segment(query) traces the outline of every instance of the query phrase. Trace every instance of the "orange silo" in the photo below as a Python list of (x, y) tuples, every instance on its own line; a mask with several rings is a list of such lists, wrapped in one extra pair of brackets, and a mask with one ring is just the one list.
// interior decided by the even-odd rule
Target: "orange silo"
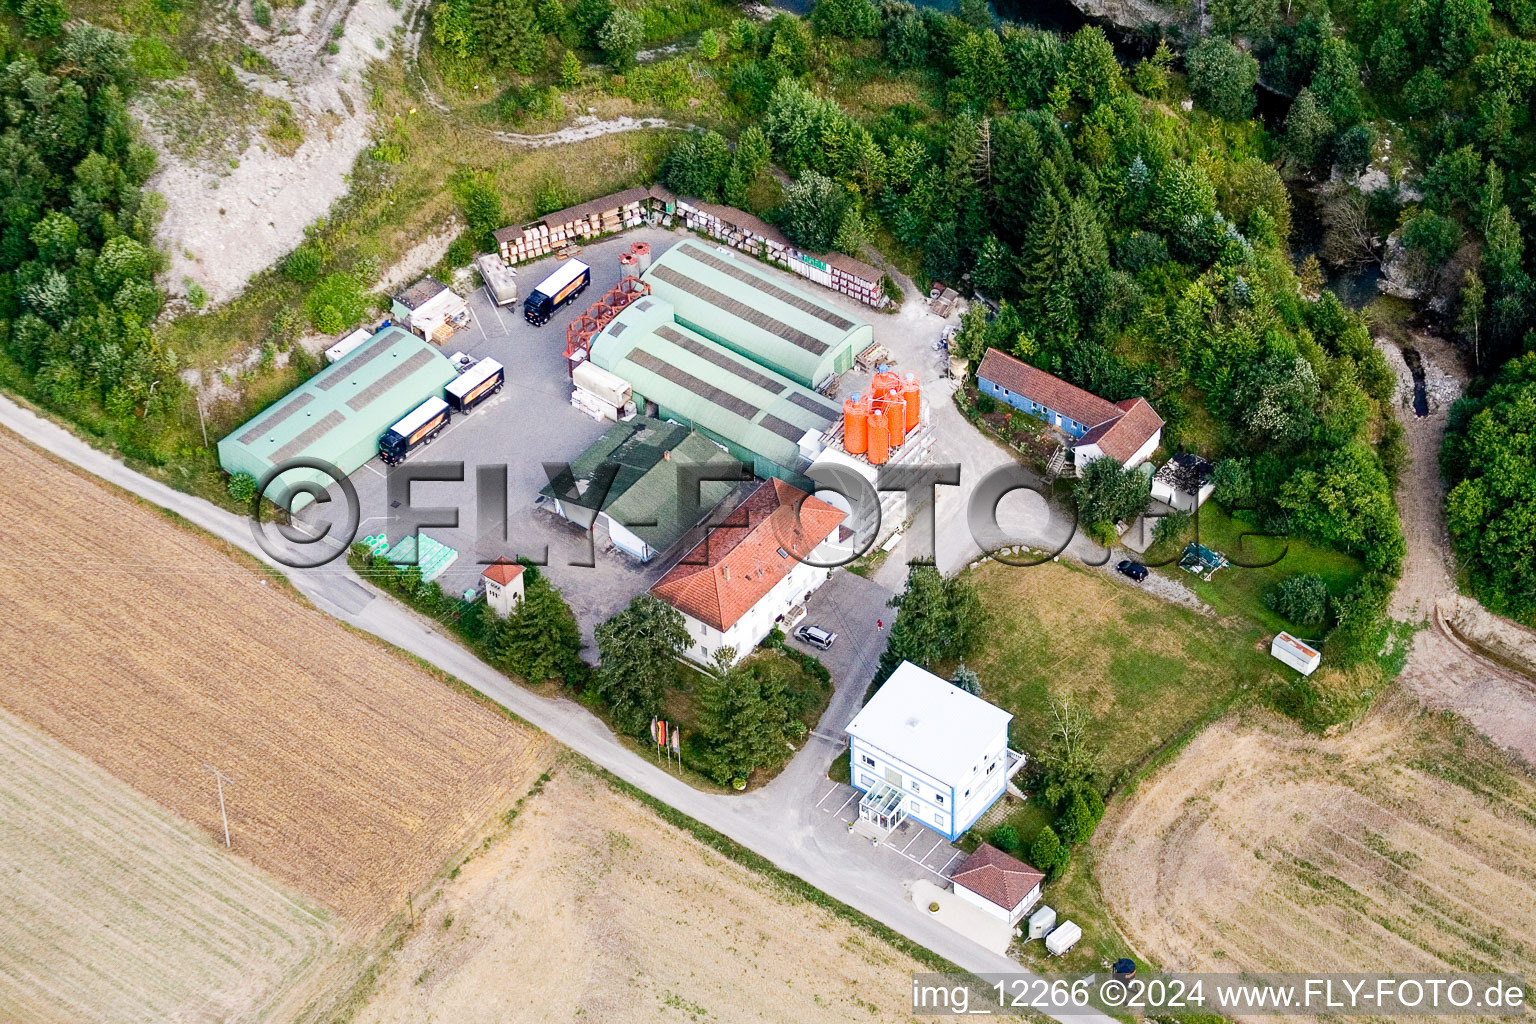
[(902, 384), (901, 391), (905, 404), (905, 426), (908, 433), (916, 429), (920, 421), (921, 409), (921, 394), (920, 385), (915, 375), (908, 373)]
[(886, 394), (879, 404), (886, 417), (889, 446), (892, 450), (901, 447), (905, 440), (906, 430), (905, 421), (906, 413), (904, 400), (898, 391)]
[(864, 454), (867, 449), (867, 420), (870, 410), (870, 404), (856, 393), (845, 401), (843, 409), (845, 450), (851, 454)]
[(889, 456), (889, 441), (887, 423), (887, 417), (878, 408), (868, 414), (867, 421), (868, 460), (871, 464), (878, 465), (885, 463)]
[(900, 387), (900, 376), (893, 371), (882, 371), (875, 374), (872, 380), (872, 392), (871, 399), (877, 402), (890, 392)]

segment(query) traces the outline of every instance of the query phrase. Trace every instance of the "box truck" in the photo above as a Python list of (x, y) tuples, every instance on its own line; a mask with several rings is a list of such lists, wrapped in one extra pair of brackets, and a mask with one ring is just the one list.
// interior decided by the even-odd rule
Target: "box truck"
[(564, 263), (536, 286), (525, 301), (525, 319), (535, 326), (541, 326), (548, 322), (555, 312), (582, 293), (590, 282), (590, 266), (578, 260), (572, 259)]
[(451, 410), (443, 398), (433, 397), (426, 400), (392, 426), (379, 440), (379, 456), (386, 464), (396, 465), (404, 461), (411, 452), (431, 442), (451, 422)]
[(503, 388), (505, 376), (503, 366), (494, 359), (482, 358), (465, 369), (457, 378), (446, 385), (445, 394), (448, 405), (456, 412), (467, 413)]

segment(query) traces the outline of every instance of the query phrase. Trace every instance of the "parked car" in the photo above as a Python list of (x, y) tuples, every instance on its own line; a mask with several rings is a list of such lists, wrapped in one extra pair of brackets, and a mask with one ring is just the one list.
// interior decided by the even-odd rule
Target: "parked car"
[(1122, 560), (1116, 566), (1116, 571), (1139, 583), (1147, 578), (1149, 571), (1145, 565), (1129, 560)]
[(837, 634), (813, 625), (802, 625), (795, 632), (796, 638), (808, 644), (821, 650), (826, 650), (831, 648), (837, 638)]

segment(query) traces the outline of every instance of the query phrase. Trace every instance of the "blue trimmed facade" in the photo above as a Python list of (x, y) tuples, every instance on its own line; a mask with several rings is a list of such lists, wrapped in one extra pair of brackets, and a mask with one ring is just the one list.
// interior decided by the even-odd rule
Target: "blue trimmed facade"
[(1027, 396), (1015, 393), (991, 380), (978, 376), (978, 391), (1012, 407), (1030, 414), (1074, 438), (1081, 438), (1094, 424), (1083, 424), (1043, 405)]
[(965, 833), (1003, 794), (1006, 784), (1006, 735), (1004, 731), (995, 751), (988, 751), (979, 762), (974, 776), (966, 781), (964, 790), (958, 793), (953, 785), (944, 783), (856, 737), (850, 737), (850, 782), (858, 791), (866, 793), (883, 781), (899, 786), (903, 792), (902, 809), (909, 819), (953, 841)]

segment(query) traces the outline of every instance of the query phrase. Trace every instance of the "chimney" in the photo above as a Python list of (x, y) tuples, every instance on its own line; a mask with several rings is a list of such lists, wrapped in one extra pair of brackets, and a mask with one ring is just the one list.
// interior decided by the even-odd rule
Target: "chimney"
[(729, 565), (727, 564), (721, 566), (722, 579), (728, 581), (730, 578), (730, 572)]
[(672, 451), (668, 450), (663, 453), (663, 459), (667, 461), (671, 461), (671, 452)]

